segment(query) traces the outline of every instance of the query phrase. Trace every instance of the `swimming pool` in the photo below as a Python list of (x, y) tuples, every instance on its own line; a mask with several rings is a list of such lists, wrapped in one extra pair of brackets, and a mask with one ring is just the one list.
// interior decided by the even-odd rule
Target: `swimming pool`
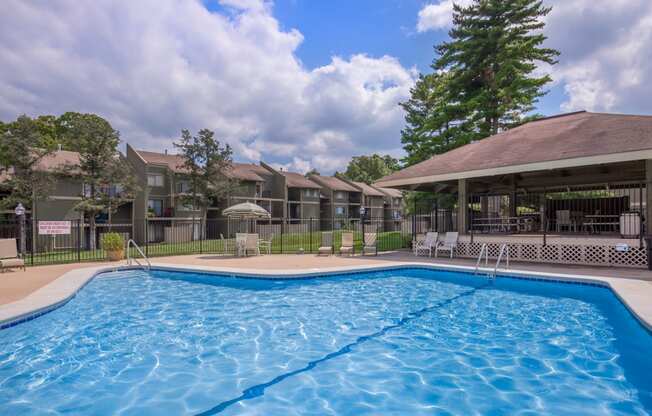
[(98, 276), (64, 306), (38, 318), (0, 331), (0, 414), (262, 414), (558, 414), (648, 414), (652, 409), (652, 338), (607, 288), (499, 277), (492, 282), (463, 273), (410, 268), (295, 280), (266, 280), (158, 270), (109, 272)]

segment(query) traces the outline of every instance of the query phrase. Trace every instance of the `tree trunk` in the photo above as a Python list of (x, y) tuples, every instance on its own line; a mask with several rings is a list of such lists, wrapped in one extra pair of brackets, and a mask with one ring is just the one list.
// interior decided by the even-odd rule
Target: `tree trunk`
[(96, 229), (95, 216), (92, 212), (89, 215), (89, 224), (90, 232), (89, 239), (90, 249), (92, 250), (96, 250)]

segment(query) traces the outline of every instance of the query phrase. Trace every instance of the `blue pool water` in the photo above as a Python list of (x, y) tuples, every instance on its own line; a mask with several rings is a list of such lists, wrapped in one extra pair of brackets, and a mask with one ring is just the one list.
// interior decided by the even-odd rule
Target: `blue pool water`
[(490, 283), (485, 279), (457, 273), (415, 269), (404, 269), (314, 279), (271, 281), (161, 271), (108, 273), (96, 278), (65, 306), (34, 320), (0, 331), (0, 415), (81, 414), (163, 415), (168, 414), (336, 415), (381, 414), (405, 415), (492, 414), (616, 415), (647, 414), (652, 410), (652, 338), (607, 288), (502, 278)]

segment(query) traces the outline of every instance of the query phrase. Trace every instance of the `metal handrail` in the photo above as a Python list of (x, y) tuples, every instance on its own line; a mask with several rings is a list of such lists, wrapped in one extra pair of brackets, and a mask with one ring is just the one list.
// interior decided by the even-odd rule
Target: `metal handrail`
[[(148, 258), (134, 240), (130, 238), (127, 245), (127, 264), (130, 266), (134, 262), (144, 269), (148, 271), (151, 269), (151, 264)], [(141, 256), (147, 263), (146, 267), (139, 262), (137, 258), (132, 258), (130, 249), (132, 244)]]
[(482, 259), (482, 256), (484, 253), (485, 257), (485, 266), (489, 265), (488, 264), (488, 248), (487, 243), (483, 243), (477, 260), (474, 272), (474, 275), (476, 275), (479, 269), (479, 266)]
[(500, 252), (498, 257), (491, 277), (495, 279), (495, 278), (497, 274), (497, 270), (504, 254), (506, 254), (506, 268), (509, 268), (509, 260), (510, 256), (509, 251), (509, 246), (506, 244), (502, 244), (501, 247)]

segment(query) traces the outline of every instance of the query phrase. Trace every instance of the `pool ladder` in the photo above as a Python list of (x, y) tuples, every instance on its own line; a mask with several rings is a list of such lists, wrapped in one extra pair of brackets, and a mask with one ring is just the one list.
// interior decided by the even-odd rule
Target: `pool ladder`
[[(127, 244), (127, 265), (131, 266), (134, 263), (145, 270), (149, 271), (151, 268), (151, 264), (148, 258), (141, 249), (136, 243), (133, 239), (130, 239)], [(132, 257), (130, 248), (133, 246), (141, 256), (146, 262), (148, 264), (144, 265), (137, 259)]]
[[(496, 278), (498, 268), (504, 257), (505, 260), (506, 268), (509, 268), (510, 256), (509, 244), (505, 243), (501, 245), (498, 257), (494, 268), (492, 272), (486, 275), (492, 280)], [(474, 272), (474, 275), (477, 274), (483, 257), (484, 255), (485, 266), (488, 265), (488, 246), (485, 242), (481, 248), (476, 264)]]

